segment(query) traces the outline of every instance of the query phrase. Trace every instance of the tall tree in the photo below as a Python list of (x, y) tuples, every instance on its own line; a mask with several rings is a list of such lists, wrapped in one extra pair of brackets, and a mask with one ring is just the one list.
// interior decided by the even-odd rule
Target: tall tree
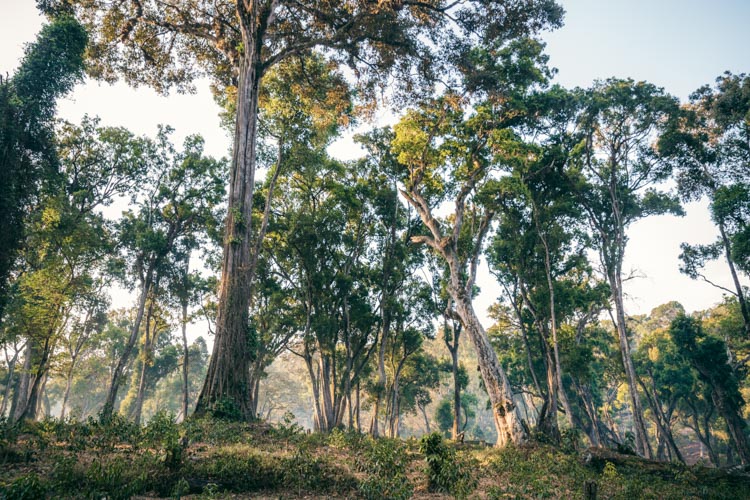
[(87, 34), (81, 25), (71, 17), (60, 17), (43, 27), (36, 40), (26, 48), (24, 57), (18, 70), (10, 79), (0, 78), (0, 187), (0, 218), (3, 222), (3, 229), (0, 233), (0, 321), (8, 296), (8, 281), (23, 239), (25, 218), (36, 203), (36, 198), (45, 185), (54, 184), (58, 173), (53, 130), (57, 99), (69, 92), (82, 77), (84, 52), (87, 42)]
[[(750, 124), (747, 117), (750, 112), (750, 76), (727, 73), (717, 78), (715, 87), (703, 86), (690, 96), (690, 104), (685, 106), (681, 129), (661, 145), (662, 154), (676, 165), (679, 192), (686, 201), (707, 197), (710, 203), (711, 215), (720, 235), (714, 243), (706, 245), (683, 244), (680, 271), (695, 279), (701, 279), (737, 297), (744, 322), (745, 335), (750, 339), (750, 309), (745, 288), (741, 284), (738, 271), (750, 272), (750, 187)], [(732, 289), (724, 287), (707, 278), (703, 272), (706, 261), (725, 258), (732, 280)]]
[(96, 76), (111, 80), (121, 75), (132, 84), (146, 83), (162, 91), (174, 86), (184, 89), (198, 73), (211, 76), (221, 97), (234, 96), (236, 117), (221, 281), (214, 350), (197, 411), (204, 412), (216, 401), (227, 398), (237, 404), (242, 415), (249, 418), (247, 329), (249, 304), (254, 270), (251, 265), (251, 217), (255, 175), (258, 122), (258, 98), (265, 73), (281, 61), (318, 51), (334, 64), (352, 66), (364, 95), (374, 96), (377, 82), (389, 81), (404, 90), (413, 90), (420, 81), (429, 81), (446, 66), (463, 58), (451, 58), (450, 53), (464, 48), (477, 40), (513, 37), (559, 23), (562, 10), (551, 0), (536, 0), (524, 2), (481, 0), (454, 2), (446, 0), (373, 2), (369, 0), (329, 1), (270, 0), (208, 1), (182, 0), (166, 4), (153, 0), (133, 0), (113, 3), (101, 0), (38, 0), (45, 12), (74, 11), (92, 33), (91, 72)]
[(645, 82), (612, 79), (597, 83), (587, 94), (579, 123), (584, 137), (581, 160), (582, 170), (588, 182), (579, 199), (588, 216), (593, 235), (593, 243), (599, 255), (602, 268), (610, 287), (615, 310), (613, 317), (616, 328), (629, 391), (634, 424), (637, 452), (649, 458), (652, 454), (647, 433), (633, 364), (623, 299), (623, 264), (627, 242), (627, 229), (633, 222), (651, 215), (670, 213), (683, 214), (678, 201), (673, 195), (657, 190), (654, 186), (670, 176), (670, 165), (660, 159), (654, 146), (654, 136), (662, 136), (674, 127), (679, 110), (676, 99), (666, 94), (663, 90)]

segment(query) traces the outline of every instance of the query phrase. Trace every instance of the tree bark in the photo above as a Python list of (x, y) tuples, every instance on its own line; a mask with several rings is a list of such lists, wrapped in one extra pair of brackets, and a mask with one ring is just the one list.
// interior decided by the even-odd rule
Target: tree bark
[(748, 306), (743, 287), (740, 282), (738, 276), (731, 254), (731, 246), (722, 221), (718, 225), (725, 253), (725, 256), (736, 291), (737, 298), (739, 303), (744, 326), (745, 335), (750, 338), (750, 309)]
[(152, 324), (153, 314), (153, 297), (151, 298), (148, 309), (144, 331), (144, 341), (141, 355), (142, 361), (135, 404), (133, 411), (133, 420), (136, 425), (140, 425), (141, 421), (142, 408), (145, 394), (145, 390), (147, 371), (152, 355), (152, 346), (154, 342), (156, 331), (155, 324)]
[[(456, 286), (451, 286), (450, 292), (456, 304), (456, 310), (476, 350), (480, 370), (491, 402), (494, 421), (498, 434), (496, 442), (497, 446), (503, 447), (510, 443), (520, 444), (527, 440), (527, 432), (522, 422), (514, 401), (510, 383), (484, 330), (476, 315), (470, 300), (462, 290), (456, 290)], [(451, 271), (452, 281), (457, 281), (459, 277), (457, 272)]]
[(252, 251), (251, 222), (256, 160), (256, 144), (258, 113), (258, 91), (262, 75), (261, 52), (263, 34), (257, 20), (258, 1), (251, 1), (247, 11), (244, 2), (237, 2), (244, 50), (240, 63), (234, 145), (231, 170), (228, 213), (226, 221), (223, 263), (213, 350), (204, 384), (198, 399), (196, 410), (197, 415), (206, 415), (217, 402), (226, 400), (232, 403), (243, 420), (252, 418), (249, 373), (250, 352), (248, 334), (249, 310), (254, 269), (251, 268)]

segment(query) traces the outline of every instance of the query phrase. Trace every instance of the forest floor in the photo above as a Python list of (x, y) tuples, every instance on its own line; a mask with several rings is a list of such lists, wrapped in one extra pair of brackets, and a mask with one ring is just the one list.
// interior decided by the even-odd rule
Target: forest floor
[(711, 468), (650, 461), (604, 449), (576, 448), (573, 443), (564, 450), (542, 444), (496, 449), (478, 445), (455, 445), (435, 435), (423, 440), (372, 439), (357, 433), (335, 431), (329, 434), (308, 434), (292, 423), (278, 425), (230, 423), (204, 420), (175, 425), (167, 415), (158, 415), (141, 429), (119, 417), (105, 425), (92, 420), (84, 423), (51, 420), (29, 424), (20, 429), (0, 426), (0, 498), (17, 499), (59, 498), (255, 498), (259, 499), (298, 498), (432, 499), (447, 498), (584, 498), (584, 488), (596, 488), (597, 497), (633, 500), (643, 498), (668, 499), (703, 498), (750, 499), (750, 475)]

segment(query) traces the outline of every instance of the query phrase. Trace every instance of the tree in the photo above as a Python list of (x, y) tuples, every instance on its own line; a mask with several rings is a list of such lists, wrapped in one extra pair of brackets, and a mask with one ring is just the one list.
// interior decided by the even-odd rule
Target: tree
[(613, 319), (617, 332), (628, 385), (634, 422), (637, 451), (650, 459), (652, 455), (647, 435), (634, 367), (632, 362), (623, 299), (623, 263), (627, 242), (626, 230), (630, 224), (646, 216), (669, 213), (683, 214), (677, 199), (668, 193), (657, 190), (652, 186), (667, 179), (670, 173), (670, 165), (659, 157), (652, 141), (673, 129), (678, 115), (677, 101), (662, 90), (649, 83), (610, 79), (596, 84), (586, 95), (580, 117), (579, 125), (584, 140), (580, 158), (582, 171), (588, 182), (581, 192), (580, 201), (587, 214), (592, 232), (592, 242), (598, 253), (602, 268), (610, 287), (615, 308)]
[[(716, 87), (703, 86), (690, 96), (690, 104), (684, 107), (682, 125), (669, 139), (662, 141), (661, 152), (677, 169), (677, 180), (680, 193), (685, 200), (692, 200), (707, 196), (710, 202), (711, 215), (720, 233), (716, 243), (705, 245), (691, 245), (683, 242), (680, 271), (694, 279), (701, 279), (737, 297), (743, 317), (745, 335), (750, 338), (750, 307), (747, 302), (746, 293), (740, 282), (737, 268), (749, 273), (750, 209), (750, 177), (747, 167), (750, 162), (750, 126), (747, 122), (747, 114), (750, 110), (750, 76), (726, 73), (716, 79)], [(733, 289), (726, 288), (713, 282), (702, 273), (705, 262), (724, 257), (732, 277)]]
[(25, 220), (44, 188), (56, 182), (58, 172), (53, 130), (57, 99), (69, 92), (82, 77), (84, 52), (87, 42), (87, 34), (81, 25), (71, 17), (58, 17), (42, 28), (35, 42), (27, 47), (21, 65), (14, 76), (7, 80), (0, 77), (0, 192), (0, 218), (3, 222), (3, 230), (0, 234), (0, 321), (8, 298), (8, 279), (13, 271), (16, 257), (23, 240)]
[(746, 433), (747, 424), (742, 417), (741, 410), (745, 403), (739, 390), (739, 384), (728, 362), (726, 345), (722, 340), (705, 333), (699, 320), (681, 314), (670, 325), (669, 332), (674, 342), (682, 354), (698, 373), (699, 378), (710, 388), (712, 400), (718, 412), (725, 421), (733, 444), (743, 465), (750, 463), (750, 447)]
[(39, 395), (60, 339), (71, 340), (71, 335), (77, 338), (72, 354), (82, 349), (90, 333), (79, 335), (68, 328), (92, 311), (87, 304), (106, 301), (103, 290), (111, 281), (111, 256), (113, 249), (112, 225), (100, 212), (101, 208), (109, 205), (118, 197), (129, 194), (142, 171), (140, 161), (140, 141), (122, 129), (97, 127), (97, 121), (85, 118), (80, 127), (65, 123), (58, 132), (57, 153), (60, 175), (55, 187), (40, 197), (37, 208), (26, 218), (29, 230), (16, 282), (17, 291), (11, 303), (8, 327), (29, 339), (26, 353), (30, 369), (22, 372), (16, 393), (15, 418), (35, 418)]
[(118, 222), (121, 254), (127, 265), (129, 275), (137, 281), (139, 290), (136, 314), (128, 340), (112, 375), (107, 398), (101, 415), (106, 421), (114, 410), (121, 378), (137, 340), (147, 302), (158, 300), (159, 280), (167, 275), (166, 267), (175, 261), (170, 259), (177, 252), (182, 239), (191, 238), (206, 227), (207, 221), (211, 220), (224, 192), (224, 162), (203, 156), (203, 140), (195, 136), (187, 138), (181, 152), (176, 152), (168, 140), (169, 129), (161, 129), (158, 141), (151, 143), (143, 159), (147, 163), (150, 189), (140, 200), (137, 213), (128, 210)]
[(477, 39), (502, 39), (560, 24), (561, 10), (552, 0), (536, 0), (523, 3), (483, 0), (461, 3), (439, 0), (374, 2), (366, 0), (310, 2), (293, 0), (245, 0), (208, 3), (186, 0), (166, 4), (150, 0), (130, 0), (125, 2), (40, 0), (39, 5), (47, 12), (74, 11), (92, 33), (91, 73), (110, 80), (121, 74), (131, 84), (145, 83), (165, 92), (169, 87), (185, 88), (196, 75), (202, 73), (211, 76), (222, 99), (235, 102), (235, 130), (221, 282), (214, 349), (197, 412), (205, 412), (215, 402), (226, 397), (236, 403), (244, 417), (250, 417), (247, 376), (249, 359), (246, 343), (249, 304), (254, 270), (251, 265), (251, 222), (256, 160), (256, 140), (258, 128), (258, 97), (266, 72), (282, 61), (319, 52), (334, 64), (352, 66), (364, 95), (374, 95), (375, 83), (385, 81), (392, 74), (397, 87), (410, 91), (422, 81), (432, 81), (432, 77), (454, 60), (450, 55), (465, 48)]

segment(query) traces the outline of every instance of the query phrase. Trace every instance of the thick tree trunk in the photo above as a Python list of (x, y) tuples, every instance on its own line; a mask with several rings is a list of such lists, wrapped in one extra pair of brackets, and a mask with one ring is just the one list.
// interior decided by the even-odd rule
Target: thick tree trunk
[(450, 292), (456, 305), (456, 310), (466, 331), (476, 350), (479, 367), (492, 407), (492, 411), (498, 435), (496, 445), (502, 447), (510, 443), (521, 444), (527, 440), (528, 434), (514, 401), (510, 383), (501, 365), (485, 331), (478, 319), (469, 298), (464, 291), (457, 286), (459, 277), (458, 272), (451, 269), (452, 281), (457, 282), (450, 287)]
[(17, 421), (24, 420), (35, 420), (37, 416), (42, 391), (49, 369), (49, 361), (52, 353), (53, 335), (50, 331), (46, 336), (44, 344), (39, 355), (41, 356), (36, 369), (31, 377), (31, 384), (26, 401), (21, 403), (24, 405), (16, 408), (19, 415)]
[(251, 222), (256, 160), (256, 142), (258, 115), (258, 93), (262, 72), (260, 53), (262, 38), (257, 20), (257, 6), (254, 1), (246, 12), (239, 1), (238, 6), (244, 50), (240, 66), (234, 144), (231, 171), (228, 214), (226, 220), (224, 250), (214, 345), (205, 381), (197, 403), (196, 414), (202, 415), (210, 412), (213, 405), (220, 401), (227, 401), (234, 405), (243, 419), (252, 418), (250, 396), (249, 369), (250, 353), (248, 338), (249, 309), (254, 269), (251, 264), (253, 246), (252, 241)]

